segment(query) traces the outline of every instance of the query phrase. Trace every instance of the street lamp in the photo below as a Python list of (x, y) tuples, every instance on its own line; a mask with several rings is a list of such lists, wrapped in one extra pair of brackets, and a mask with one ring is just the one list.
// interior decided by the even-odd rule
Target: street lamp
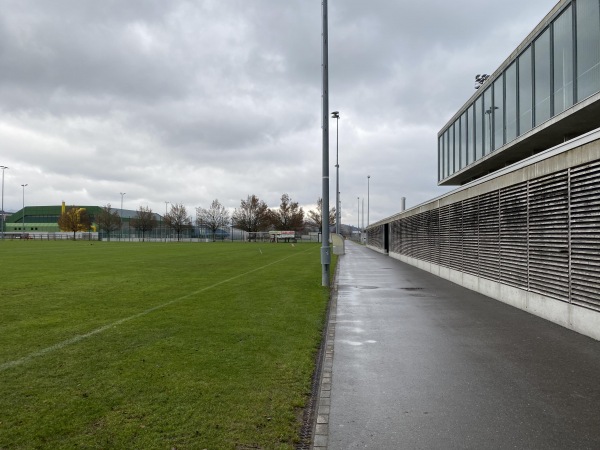
[(0, 230), (2, 235), (2, 239), (4, 239), (5, 235), (5, 221), (4, 200), (4, 170), (9, 168), (6, 166), (0, 166), (0, 168), (2, 171), (2, 198), (1, 207), (2, 223), (1, 221), (2, 226)]
[(29, 185), (27, 184), (22, 184), (23, 192), (22, 198), (23, 200), (22, 219), (22, 224), (23, 234), (25, 231), (25, 203), (24, 199), (25, 187)]
[(370, 175), (367, 176), (368, 182), (368, 188), (367, 207), (367, 227), (368, 227), (370, 222), (369, 219), (370, 205), (369, 207), (370, 201)]
[(338, 159), (339, 141), (339, 121), (340, 115), (338, 111), (331, 112), (331, 117), (336, 119), (336, 172), (336, 233), (340, 234), (340, 212), (339, 187), (339, 163)]

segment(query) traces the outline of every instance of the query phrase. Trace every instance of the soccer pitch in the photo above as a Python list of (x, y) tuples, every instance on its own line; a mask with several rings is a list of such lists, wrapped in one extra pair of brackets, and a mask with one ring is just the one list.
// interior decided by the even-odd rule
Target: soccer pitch
[(301, 425), (301, 409), (306, 402), (329, 294), (321, 285), (320, 244), (196, 243), (149, 243), (0, 241), (0, 449), (30, 448), (251, 449), (292, 449)]

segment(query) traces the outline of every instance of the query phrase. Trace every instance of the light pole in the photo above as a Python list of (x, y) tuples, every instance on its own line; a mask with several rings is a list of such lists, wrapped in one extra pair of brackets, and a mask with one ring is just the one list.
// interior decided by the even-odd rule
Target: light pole
[(22, 196), (23, 201), (22, 218), (22, 224), (23, 234), (25, 231), (25, 201), (24, 199), (25, 187), (29, 185), (27, 184), (21, 184), (23, 193)]
[(166, 222), (167, 210), (167, 205), (171, 202), (165, 201), (165, 227), (164, 225), (165, 231), (165, 242), (167, 242), (167, 226)]
[(120, 193), (121, 197), (121, 203), (120, 214), (121, 222), (120, 237), (120, 241), (122, 236), (123, 230), (123, 219), (122, 215), (123, 205), (123, 198), (126, 193), (122, 192)]
[(368, 227), (370, 222), (369, 219), (370, 205), (369, 207), (370, 201), (370, 175), (367, 176), (368, 184), (368, 188), (367, 207), (367, 227)]
[(340, 235), (340, 222), (341, 216), (340, 212), (339, 187), (339, 159), (338, 161), (339, 153), (339, 121), (340, 115), (338, 111), (331, 112), (332, 118), (336, 119), (336, 173), (336, 233)]
[(1, 230), (2, 238), (3, 240), (5, 236), (5, 221), (4, 200), (4, 170), (9, 168), (6, 166), (0, 166), (0, 168), (2, 171), (2, 200), (1, 205), (2, 223), (1, 221), (2, 226)]
[(359, 235), (359, 242), (360, 240), (360, 197), (357, 197), (357, 228)]
[(328, 17), (327, 0), (322, 0), (322, 208), (322, 241), (321, 254), (322, 276), (322, 286), (326, 287), (330, 287), (330, 270), (331, 258), (329, 242), (329, 123), (329, 116), (328, 67)]

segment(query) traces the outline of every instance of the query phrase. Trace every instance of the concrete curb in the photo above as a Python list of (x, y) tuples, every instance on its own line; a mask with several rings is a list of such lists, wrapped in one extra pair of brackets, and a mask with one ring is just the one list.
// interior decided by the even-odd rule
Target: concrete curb
[[(316, 419), (313, 428), (311, 450), (327, 450), (328, 446), (329, 428), (329, 421), (331, 394), (332, 375), (334, 352), (334, 344), (336, 321), (337, 303), (338, 291), (336, 282), (332, 293), (326, 337), (321, 376), (319, 387), (317, 411), (315, 415)], [(341, 258), (339, 258), (334, 279), (337, 280)]]

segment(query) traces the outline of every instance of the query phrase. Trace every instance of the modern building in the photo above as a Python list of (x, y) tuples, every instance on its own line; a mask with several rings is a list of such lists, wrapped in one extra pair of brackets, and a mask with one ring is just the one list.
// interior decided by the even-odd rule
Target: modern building
[(460, 185), (592, 130), (600, 127), (600, 9), (598, 0), (565, 0), (559, 2), (544, 19), (450, 120), (438, 134), (438, 179), (440, 185)]
[(600, 340), (600, 0), (561, 0), (529, 35), (438, 133), (438, 179), (440, 185), (460, 185), (456, 190), (371, 225), (367, 230), (369, 247), (462, 285)]

